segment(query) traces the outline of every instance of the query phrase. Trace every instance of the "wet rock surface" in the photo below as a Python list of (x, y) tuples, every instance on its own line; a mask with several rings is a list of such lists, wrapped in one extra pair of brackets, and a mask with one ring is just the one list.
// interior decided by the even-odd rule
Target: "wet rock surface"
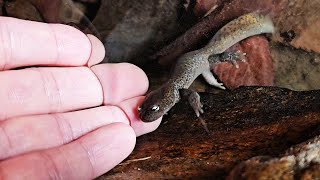
[(243, 87), (236, 90), (215, 94), (202, 93), (201, 96), (205, 112), (202, 117), (209, 130), (208, 134), (203, 126), (190, 107), (187, 102), (180, 102), (170, 111), (169, 115), (164, 117), (163, 122), (157, 131), (138, 138), (136, 147), (133, 153), (124, 162), (108, 173), (99, 179), (113, 179), (122, 178), (126, 179), (179, 178), (224, 179), (233, 168), (240, 162), (256, 156), (264, 156), (277, 157), (285, 152), (291, 146), (307, 140), (319, 134), (320, 122), (320, 91), (297, 92), (279, 88), (271, 87)]

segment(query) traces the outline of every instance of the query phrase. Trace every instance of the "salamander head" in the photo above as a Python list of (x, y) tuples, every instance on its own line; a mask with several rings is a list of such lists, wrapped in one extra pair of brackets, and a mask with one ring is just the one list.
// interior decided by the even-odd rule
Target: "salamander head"
[(154, 121), (158, 119), (165, 114), (174, 106), (176, 101), (170, 91), (167, 91), (165, 87), (161, 88), (153, 91), (148, 94), (142, 103), (139, 107), (138, 110), (140, 117), (140, 119), (144, 122), (150, 122)]

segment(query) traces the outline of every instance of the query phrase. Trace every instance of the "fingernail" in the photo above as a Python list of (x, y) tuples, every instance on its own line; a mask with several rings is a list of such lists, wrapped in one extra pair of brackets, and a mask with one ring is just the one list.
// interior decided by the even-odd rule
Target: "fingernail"
[(89, 68), (90, 67), (99, 63), (104, 60), (105, 54), (105, 50), (104, 46), (100, 40), (96, 37), (90, 34), (87, 34), (87, 36), (91, 43), (91, 54), (87, 64), (88, 64)]

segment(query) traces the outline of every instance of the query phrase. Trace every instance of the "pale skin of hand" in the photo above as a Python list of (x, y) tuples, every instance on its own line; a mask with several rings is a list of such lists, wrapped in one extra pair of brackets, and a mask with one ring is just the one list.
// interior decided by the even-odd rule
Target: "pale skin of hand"
[[(127, 157), (132, 151), (136, 142), (136, 137), (153, 131), (159, 126), (161, 119), (151, 123), (142, 123), (137, 114), (137, 107), (141, 102), (148, 88), (148, 80), (144, 72), (136, 66), (127, 63), (95, 65), (104, 58), (104, 48), (101, 42), (93, 36), (84, 34), (72, 27), (58, 24), (46, 24), (4, 17), (0, 17), (0, 122), (0, 179), (91, 179), (99, 176), (113, 168)], [(15, 68), (20, 68), (25, 66), (32, 67), (18, 70), (11, 70)]]

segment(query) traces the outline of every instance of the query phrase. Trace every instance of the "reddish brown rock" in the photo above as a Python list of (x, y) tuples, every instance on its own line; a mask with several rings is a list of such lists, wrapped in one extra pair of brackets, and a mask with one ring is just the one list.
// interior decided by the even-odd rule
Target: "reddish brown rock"
[(100, 0), (79, 0), (79, 1), (87, 3), (96, 3)]
[[(318, 135), (320, 131), (320, 91), (297, 92), (273, 87), (243, 87), (232, 91), (226, 91), (216, 94), (200, 93), (205, 113), (201, 116), (209, 130), (208, 134), (187, 102), (181, 101), (163, 118), (163, 122), (156, 131), (138, 138), (134, 152), (121, 164), (99, 179), (216, 179), (224, 179), (237, 164), (253, 157), (263, 155), (273, 157), (277, 157), (285, 152), (288, 148)], [(285, 167), (287, 162), (282, 162), (276, 166)]]
[(216, 66), (213, 69), (214, 72), (227, 88), (232, 89), (238, 88), (240, 86), (274, 86), (274, 79), (273, 64), (269, 49), (269, 44), (267, 40), (264, 36), (254, 36), (256, 37), (251, 37), (245, 40), (240, 43), (240, 50), (242, 53), (246, 53), (246, 57), (245, 55), (246, 62), (238, 61), (239, 67), (238, 69), (234, 67), (231, 63), (223, 63)]
[(195, 15), (201, 18), (202, 17), (211, 10), (213, 9), (211, 8), (215, 8), (219, 6), (223, 3), (223, 0), (196, 0), (196, 3), (194, 8), (193, 11)]

